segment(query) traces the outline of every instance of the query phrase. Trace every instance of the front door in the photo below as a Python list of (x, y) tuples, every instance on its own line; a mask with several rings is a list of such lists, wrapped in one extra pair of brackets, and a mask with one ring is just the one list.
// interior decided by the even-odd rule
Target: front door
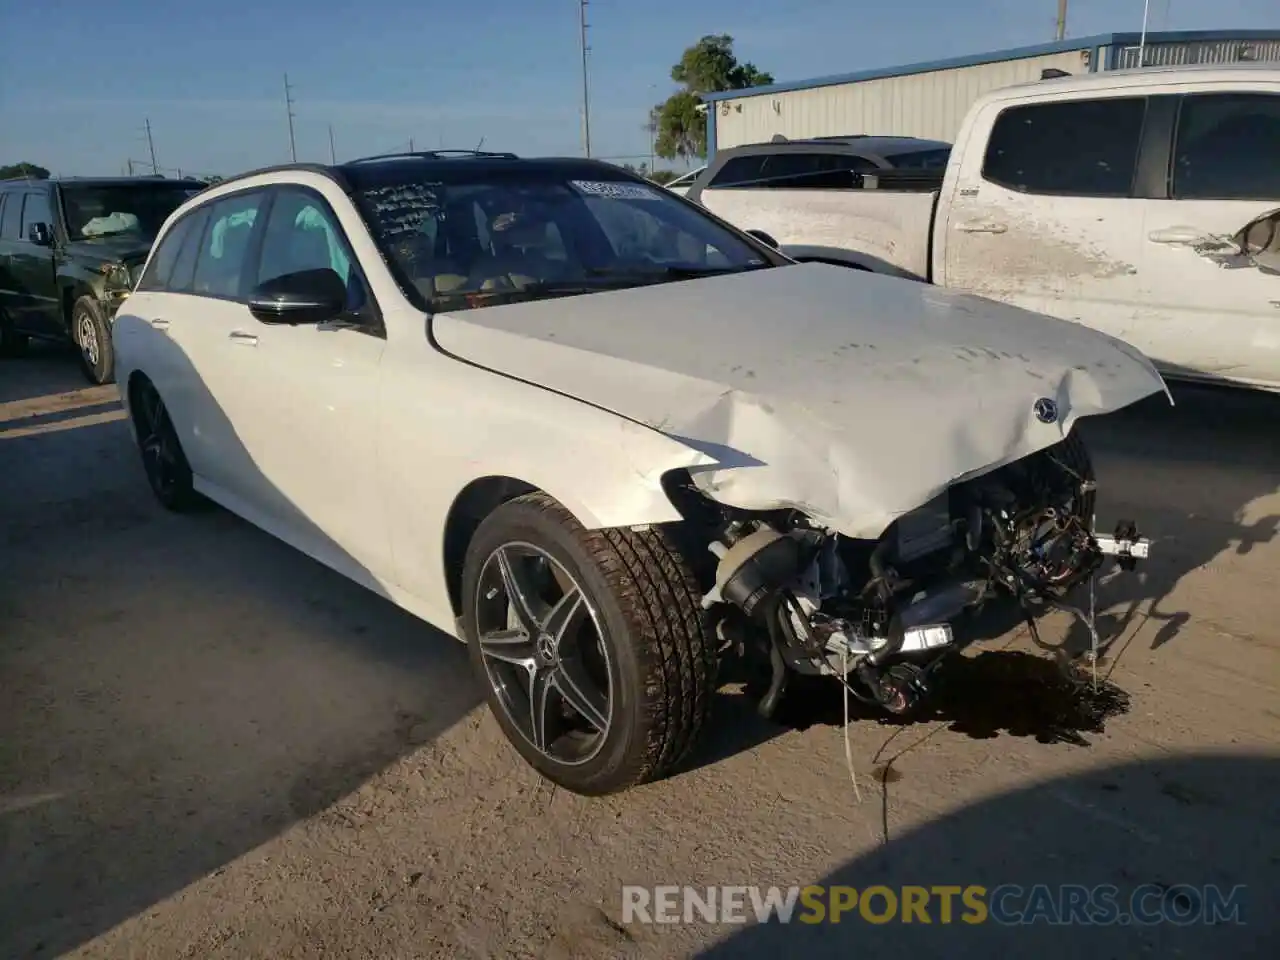
[[(946, 286), (1084, 324), (1127, 340), (1134, 332), (1132, 320), (1142, 305), (1140, 223), (1143, 205), (1133, 192), (1147, 100), (1142, 97), (1058, 100), (1000, 108), (993, 103), (986, 150), (966, 160), (956, 180), (946, 220), (935, 225), (943, 249), (941, 282)], [(973, 142), (981, 142), (984, 123), (974, 126)]]
[(307, 552), (364, 582), (385, 581), (392, 575), (391, 554), (379, 482), (377, 410), (381, 360), (386, 342), (364, 280), (330, 205), (319, 193), (299, 186), (275, 189), (266, 216), (260, 256), (249, 269), (245, 296), (260, 284), (297, 271), (331, 267), (348, 282), (351, 325), (330, 326), (263, 324), (240, 304), (227, 343), (240, 385), (233, 400), (232, 418), (259, 482), (252, 499), (269, 517), (272, 525)]
[(1262, 271), (1233, 241), (1247, 226), (1280, 208), (1280, 84), (1270, 93), (1202, 93), (1185, 96), (1180, 104), (1171, 168), (1169, 199), (1144, 201), (1142, 224), (1149, 301), (1142, 319), (1144, 338), (1153, 342), (1152, 356), (1172, 372), (1280, 386), (1280, 276)]
[(13, 288), (10, 299), (10, 311), (17, 329), (44, 336), (61, 336), (66, 330), (56, 278), (54, 246), (32, 243), (32, 227), (40, 223), (51, 237), (54, 223), (47, 191), (29, 191), (24, 196), (10, 195), (8, 203), (21, 202), (20, 226), (18, 240), (9, 244), (8, 279)]

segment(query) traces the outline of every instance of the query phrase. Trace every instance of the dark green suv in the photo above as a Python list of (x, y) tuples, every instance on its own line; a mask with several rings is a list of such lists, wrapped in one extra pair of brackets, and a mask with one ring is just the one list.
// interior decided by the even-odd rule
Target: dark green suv
[(202, 181), (154, 177), (78, 178), (0, 180), (0, 354), (20, 353), (30, 337), (71, 341), (79, 347), (84, 374), (94, 383), (110, 383), (115, 375), (110, 325), (118, 307), (132, 289), (161, 225), (183, 201), (208, 186)]

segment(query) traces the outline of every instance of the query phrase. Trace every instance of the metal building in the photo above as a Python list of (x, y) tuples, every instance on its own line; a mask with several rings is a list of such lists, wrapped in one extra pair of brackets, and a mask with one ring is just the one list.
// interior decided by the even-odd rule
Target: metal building
[[(718, 148), (766, 141), (779, 134), (789, 138), (859, 134), (905, 135), (953, 142), (966, 112), (977, 97), (991, 89), (1037, 80), (1049, 68), (1075, 73), (1137, 67), (1139, 60), (1140, 34), (1116, 33), (999, 51), (991, 53), (705, 95), (709, 157)], [(1280, 31), (1148, 32), (1141, 57), (1143, 67), (1249, 61), (1280, 61)]]

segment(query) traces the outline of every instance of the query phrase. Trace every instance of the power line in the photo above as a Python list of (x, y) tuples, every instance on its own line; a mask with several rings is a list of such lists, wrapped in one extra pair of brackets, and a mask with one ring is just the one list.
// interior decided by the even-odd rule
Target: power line
[(580, 37), (582, 68), (582, 107), (583, 145), (585, 154), (589, 159), (591, 155), (590, 134), (589, 101), (588, 56), (590, 48), (587, 43), (587, 8), (589, 0), (579, 0), (580, 10)]
[(294, 127), (294, 121), (295, 115), (293, 111), (292, 89), (288, 79), (287, 72), (284, 75), (284, 86), (288, 124), (291, 158), (293, 162), (297, 161)]

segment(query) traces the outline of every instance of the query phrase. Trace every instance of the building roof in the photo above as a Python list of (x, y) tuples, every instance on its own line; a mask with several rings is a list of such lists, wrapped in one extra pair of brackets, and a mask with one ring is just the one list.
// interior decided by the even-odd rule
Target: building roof
[[(1142, 39), (1140, 33), (1103, 34), (966, 56), (863, 71), (707, 94), (700, 99), (708, 102), (795, 91), (967, 67), (1094, 48), (1137, 46)], [(1244, 42), (1280, 41), (1280, 30), (1236, 30), (1232, 31), (1201, 31), (1149, 32), (1146, 36), (1147, 45), (1179, 43), (1235, 41)]]

